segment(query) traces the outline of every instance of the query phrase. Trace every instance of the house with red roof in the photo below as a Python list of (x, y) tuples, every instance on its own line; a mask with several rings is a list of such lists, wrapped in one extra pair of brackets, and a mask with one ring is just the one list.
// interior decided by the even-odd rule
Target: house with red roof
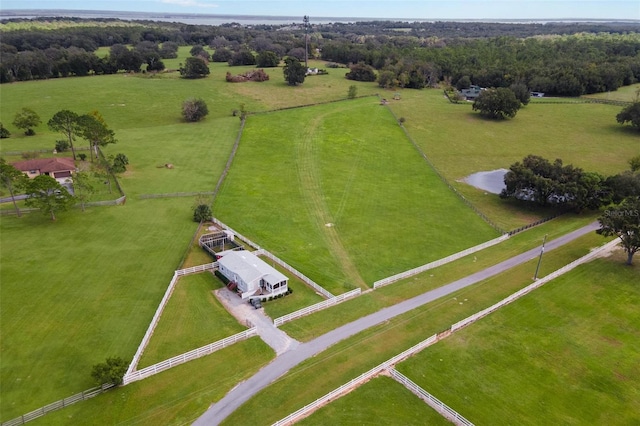
[(61, 184), (72, 182), (72, 175), (76, 170), (75, 163), (72, 157), (56, 157), (54, 158), (40, 158), (22, 161), (13, 163), (13, 166), (17, 169), (23, 172), (31, 179), (42, 174), (50, 176), (57, 180)]

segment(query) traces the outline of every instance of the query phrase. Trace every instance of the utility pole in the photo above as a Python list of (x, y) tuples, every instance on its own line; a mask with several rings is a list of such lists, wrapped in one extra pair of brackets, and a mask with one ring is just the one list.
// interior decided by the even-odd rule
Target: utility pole
[(533, 280), (537, 280), (539, 269), (544, 251), (545, 244), (547, 236), (547, 234), (545, 234), (542, 245), (540, 254), (535, 273)]
[(305, 33), (305, 72), (307, 72), (308, 68), (308, 34), (309, 20), (309, 16), (306, 14), (303, 18)]

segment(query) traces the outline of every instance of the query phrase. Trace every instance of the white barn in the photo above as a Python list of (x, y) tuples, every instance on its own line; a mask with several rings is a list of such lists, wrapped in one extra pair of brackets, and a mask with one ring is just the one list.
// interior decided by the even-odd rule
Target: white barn
[(287, 277), (250, 252), (242, 250), (243, 251), (228, 251), (217, 261), (219, 270), (222, 274), (237, 285), (243, 299), (256, 295), (266, 295), (283, 293), (287, 291), (288, 281)]

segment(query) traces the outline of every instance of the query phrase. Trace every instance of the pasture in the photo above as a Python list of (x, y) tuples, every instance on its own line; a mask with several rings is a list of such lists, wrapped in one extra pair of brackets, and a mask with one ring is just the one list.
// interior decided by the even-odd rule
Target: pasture
[(606, 175), (613, 175), (628, 169), (628, 160), (640, 152), (640, 139), (636, 132), (617, 123), (615, 117), (622, 107), (602, 104), (553, 104), (531, 103), (519, 111), (515, 118), (502, 121), (485, 120), (471, 110), (471, 104), (451, 104), (439, 90), (417, 91), (404, 90), (401, 101), (390, 101), (390, 107), (397, 116), (406, 118), (404, 125), (411, 136), (450, 183), (500, 226), (506, 229), (513, 229), (550, 214), (546, 211), (532, 210), (502, 202), (497, 195), (488, 194), (459, 181), (471, 173), (506, 168), (530, 154), (540, 155), (552, 161), (559, 157), (564, 163)]
[(145, 349), (138, 365), (138, 369), (148, 366), (225, 338), (247, 329), (230, 315), (212, 292), (223, 287), (222, 282), (210, 272), (204, 272), (198, 274), (182, 276), (177, 284), (149, 343)]
[(240, 229), (250, 238), (263, 242), (265, 247), (307, 274), (335, 295), (358, 286), (365, 288), (375, 280), (409, 269), (496, 237), (498, 233), (467, 207), (445, 186), (406, 138), (392, 115), (373, 96), (360, 99), (252, 116), (248, 118), (233, 166), (214, 205), (214, 214), (234, 229)]
[[(224, 421), (222, 425), (251, 424), (270, 424), (306, 405), (392, 357), (432, 335), (448, 328), (453, 324), (495, 303), (531, 283), (531, 278), (538, 259), (533, 259), (522, 265), (399, 316), (342, 341), (293, 368), (285, 375), (260, 392)], [(544, 275), (565, 265), (575, 259), (588, 253), (589, 249), (604, 242), (600, 236), (590, 234), (556, 250), (548, 252), (543, 262)], [(426, 386), (422, 386), (456, 410), (458, 407), (449, 403), (446, 397)], [(371, 399), (368, 406), (372, 409), (378, 402)], [(620, 269), (624, 267), (620, 261), (615, 266)], [(460, 413), (466, 416), (465, 410), (459, 409)], [(421, 385), (414, 377), (409, 375), (411, 379)]]
[[(2, 351), (0, 412), (3, 421), (92, 386), (91, 366), (112, 355), (131, 359), (175, 270), (179, 267), (197, 226), (191, 221), (193, 198), (139, 200), (141, 194), (212, 191), (221, 173), (241, 123), (231, 112), (243, 105), (252, 112), (345, 99), (349, 85), (357, 85), (359, 96), (382, 92), (374, 83), (358, 83), (344, 79), (344, 69), (329, 70), (330, 75), (309, 77), (301, 87), (286, 87), (281, 68), (266, 71), (273, 77), (266, 83), (227, 84), (224, 80), (226, 70), (236, 74), (251, 68), (211, 64), (212, 75), (203, 80), (181, 80), (176, 73), (68, 78), (0, 85), (0, 119), (13, 135), (1, 142), (0, 153), (52, 148), (61, 135), (50, 132), (45, 124), (55, 112), (66, 108), (81, 114), (98, 110), (115, 133), (119, 143), (105, 148), (105, 154), (125, 153), (131, 162), (120, 180), (128, 199), (124, 206), (92, 208), (63, 213), (54, 224), (38, 213), (0, 219), (1, 254), (0, 281)], [(375, 279), (439, 258), (498, 235), (443, 185), (406, 138), (392, 114), (372, 97), (312, 107), (249, 116), (237, 158), (213, 212), (336, 294), (358, 285), (365, 288)], [(391, 101), (391, 111), (406, 119), (405, 128), (451, 183), (473, 171), (486, 170), (520, 159), (532, 149), (552, 159), (561, 154), (586, 169), (605, 172), (624, 169), (630, 152), (637, 153), (638, 139), (615, 124), (615, 109), (607, 105), (536, 105), (509, 122), (491, 124), (476, 118), (466, 106), (450, 105), (437, 90), (403, 91), (401, 101)], [(47, 416), (42, 424), (77, 424), (87, 419), (104, 424), (121, 423), (187, 422), (273, 356), (271, 350), (256, 338), (225, 351)], [(345, 369), (320, 388), (327, 390), (364, 365), (371, 366), (423, 337), (424, 316), (420, 314), (404, 334), (381, 328), (358, 338), (377, 342), (377, 348), (348, 342), (318, 365), (328, 369), (336, 361), (330, 357), (351, 345), (360, 352), (351, 366), (351, 356), (339, 357)], [(479, 287), (477, 304), (442, 303), (425, 312), (439, 316), (428, 326), (431, 331), (471, 313), (514, 287)], [(181, 101), (194, 96), (205, 98), (211, 114), (201, 123), (181, 123)], [(10, 122), (21, 107), (33, 108), (43, 120), (34, 137), (24, 137)], [(407, 282), (383, 292), (383, 302), (373, 299), (354, 315), (400, 300), (421, 289)], [(524, 224), (540, 212), (513, 214), (518, 208), (503, 208), (496, 201), (491, 216), (506, 225)], [(294, 294), (265, 309), (273, 315), (314, 298), (294, 288)], [(502, 251), (490, 251), (477, 261), (492, 262), (492, 256), (534, 244), (534, 238), (524, 238)], [(530, 138), (534, 124), (559, 137)], [(587, 219), (570, 217), (557, 228), (560, 233)], [(480, 267), (474, 260), (467, 259), (458, 274)], [(163, 334), (167, 339), (178, 333), (171, 324)], [(447, 282), (424, 277), (426, 287)], [(558, 255), (555, 265), (574, 258)], [(171, 338), (167, 348), (182, 352)], [(188, 328), (194, 331), (199, 320), (193, 319)], [(476, 191), (454, 182), (461, 191)], [(543, 236), (543, 228), (528, 235)], [(406, 326), (407, 318), (392, 324)], [(573, 132), (583, 136), (564, 139)], [(161, 167), (172, 162), (173, 170)]]
[(621, 257), (595, 260), (547, 284), (534, 292), (431, 347), (397, 367), (400, 371), (476, 424), (493, 424), (498, 417), (515, 424), (635, 424), (639, 422), (640, 388), (640, 316), (637, 307), (640, 302), (640, 267), (623, 267)]
[[(366, 383), (350, 393), (323, 407), (306, 418), (296, 423), (302, 426), (321, 425), (326, 425), (329, 418), (333, 424), (355, 424), (368, 425), (379, 424), (396, 425), (400, 424), (421, 426), (426, 425), (451, 425), (444, 418), (407, 389), (390, 377), (380, 376)], [(375, 404), (370, 403), (375, 400)]]

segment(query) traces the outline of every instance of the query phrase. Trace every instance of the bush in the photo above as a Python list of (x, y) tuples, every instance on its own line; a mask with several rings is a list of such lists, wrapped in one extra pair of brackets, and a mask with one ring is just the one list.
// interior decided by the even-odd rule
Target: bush
[(97, 385), (101, 385), (105, 383), (112, 383), (116, 385), (122, 384), (123, 379), (128, 367), (128, 362), (120, 357), (108, 357), (106, 362), (94, 365), (92, 371), (91, 375), (95, 380)]
[(87, 156), (85, 155), (87, 154), (81, 153), (77, 155), (79, 156), (77, 157), (79, 157), (81, 161), (85, 161)]
[(68, 150), (70, 146), (68, 141), (66, 140), (57, 140), (55, 144), (55, 150), (58, 152), (64, 152)]
[(213, 273), (224, 283), (225, 287), (230, 281), (229, 279), (218, 270), (217, 270)]
[(202, 120), (208, 113), (208, 108), (204, 100), (199, 98), (191, 98), (184, 101), (182, 107), (182, 114), (185, 121), (190, 122), (196, 122)]
[(202, 222), (210, 220), (212, 216), (212, 212), (210, 206), (206, 204), (200, 204), (195, 207), (193, 214), (193, 218), (195, 222)]

